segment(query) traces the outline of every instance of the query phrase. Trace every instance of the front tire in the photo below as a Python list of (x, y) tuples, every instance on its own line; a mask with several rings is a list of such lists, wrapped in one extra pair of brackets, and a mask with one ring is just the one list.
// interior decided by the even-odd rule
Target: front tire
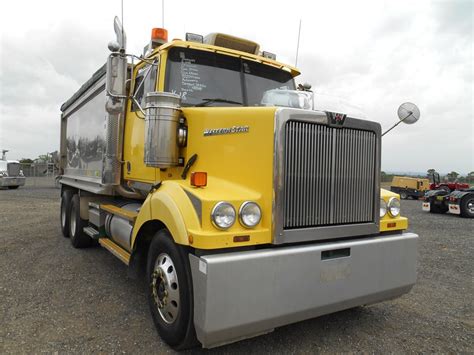
[(400, 194), (400, 198), (404, 200), (406, 200), (408, 198), (408, 194), (404, 191), (403, 190)]
[(150, 245), (147, 262), (148, 301), (153, 320), (160, 336), (166, 343), (175, 349), (183, 349), (195, 346), (196, 342), (193, 318), (193, 305), (192, 282), (188, 256), (184, 248), (174, 243), (168, 230), (162, 229), (156, 233)]
[(72, 197), (71, 202), (69, 208), (69, 229), (70, 241), (74, 248), (84, 248), (88, 247), (92, 244), (92, 240), (89, 236), (85, 234), (83, 230), (87, 225), (87, 221), (80, 218), (80, 200), (79, 195), (75, 194)]

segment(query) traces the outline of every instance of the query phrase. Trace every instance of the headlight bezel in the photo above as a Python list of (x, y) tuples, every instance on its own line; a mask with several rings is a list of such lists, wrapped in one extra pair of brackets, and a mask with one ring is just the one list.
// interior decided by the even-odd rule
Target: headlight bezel
[[(387, 205), (387, 204), (383, 198), (381, 198), (380, 201), (380, 218), (382, 218), (386, 216), (388, 210)], [(384, 211), (383, 213), (381, 212)]]
[[(251, 201), (246, 201), (244, 202), (243, 202), (239, 209), (239, 220), (242, 226), (246, 228), (254, 228), (260, 223), (262, 216), (262, 211), (260, 207), (257, 202)], [(244, 218), (244, 212), (245, 208), (248, 208), (249, 206), (256, 207), (258, 210), (259, 218), (258, 216), (258, 221), (254, 224), (253, 225), (245, 223)]]
[[(211, 221), (214, 226), (215, 227), (220, 230), (227, 230), (232, 227), (235, 223), (237, 215), (236, 211), (233, 205), (230, 203), (226, 201), (220, 201), (216, 203), (211, 211)], [(232, 209), (233, 213), (233, 217), (232, 223), (231, 223), (226, 226), (219, 225), (218, 221), (216, 219), (216, 215), (219, 210), (220, 209), (225, 206), (225, 207), (229, 207)]]
[[(399, 216), (400, 214), (401, 208), (401, 204), (399, 199), (395, 197), (391, 197), (388, 202), (387, 205), (387, 211), (392, 218), (395, 218)], [(398, 208), (398, 212), (397, 213), (393, 213), (392, 210), (392, 208)], [(393, 206), (393, 205), (395, 203), (399, 206)]]

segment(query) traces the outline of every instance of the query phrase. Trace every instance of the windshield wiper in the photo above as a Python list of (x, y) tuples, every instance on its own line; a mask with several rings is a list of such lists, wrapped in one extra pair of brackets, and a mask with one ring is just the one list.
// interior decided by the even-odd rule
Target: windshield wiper
[(204, 98), (201, 103), (198, 104), (194, 106), (197, 107), (201, 107), (206, 106), (211, 103), (217, 102), (222, 103), (227, 103), (241, 105), (243, 106), (243, 103), (235, 101), (225, 99), (217, 98)]

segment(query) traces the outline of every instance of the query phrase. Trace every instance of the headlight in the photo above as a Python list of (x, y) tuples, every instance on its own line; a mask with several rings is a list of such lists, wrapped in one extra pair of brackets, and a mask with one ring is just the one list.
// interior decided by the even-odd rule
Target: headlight
[(245, 201), (241, 206), (239, 212), (239, 218), (242, 225), (248, 228), (252, 228), (256, 226), (260, 222), (261, 218), (261, 210), (257, 203), (249, 201)]
[(380, 218), (382, 218), (386, 215), (387, 211), (387, 206), (386, 202), (382, 199), (380, 199)]
[(400, 211), (400, 202), (397, 198), (393, 197), (391, 198), (390, 198), (387, 207), (388, 205), (388, 209), (389, 213), (392, 217), (396, 217), (399, 215)]
[(211, 213), (211, 219), (213, 223), (217, 228), (222, 229), (227, 229), (231, 227), (235, 222), (236, 214), (234, 207), (230, 203), (221, 201), (216, 204), (213, 209)]

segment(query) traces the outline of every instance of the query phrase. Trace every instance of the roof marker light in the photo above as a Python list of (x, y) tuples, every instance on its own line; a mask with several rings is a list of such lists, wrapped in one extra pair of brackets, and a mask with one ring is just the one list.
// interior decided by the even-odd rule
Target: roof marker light
[(266, 51), (263, 51), (262, 54), (262, 56), (269, 59), (276, 60), (276, 54), (271, 53)]
[(191, 33), (186, 33), (186, 38), (185, 36), (186, 41), (201, 43), (203, 43), (204, 38), (203, 37), (202, 35)]

